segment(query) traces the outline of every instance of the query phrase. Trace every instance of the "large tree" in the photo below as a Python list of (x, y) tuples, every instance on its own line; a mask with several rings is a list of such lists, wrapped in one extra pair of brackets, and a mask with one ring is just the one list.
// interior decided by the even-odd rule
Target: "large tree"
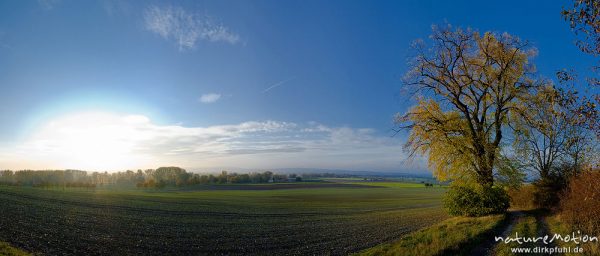
[(563, 17), (568, 21), (570, 26), (575, 33), (579, 37), (576, 42), (577, 46), (584, 52), (595, 55), (600, 55), (600, 1), (596, 0), (572, 0), (573, 5), (562, 10)]
[[(600, 1), (596, 0), (573, 0), (571, 6), (562, 9), (562, 16), (568, 21), (571, 28), (575, 33), (577, 37), (576, 43), (581, 51), (596, 56), (600, 56)], [(579, 96), (578, 100), (583, 103), (577, 113), (585, 118), (585, 124), (590, 128), (595, 131), (597, 136), (600, 137), (600, 114), (598, 106), (600, 103), (600, 79), (597, 77), (590, 77), (587, 79), (589, 85), (587, 89), (588, 91), (587, 95)], [(572, 76), (567, 72), (559, 72), (559, 80)], [(599, 65), (591, 68), (596, 74), (600, 69)]]
[(510, 112), (514, 107), (517, 100), (537, 82), (531, 77), (536, 68), (528, 61), (537, 52), (525, 42), (506, 33), (502, 34), (487, 32), (482, 35), (476, 31), (453, 29), (450, 25), (440, 28), (435, 26), (430, 37), (432, 45), (428, 47), (422, 42), (415, 42), (416, 56), (410, 64), (412, 68), (405, 78), (406, 85), (418, 95), (418, 103), (405, 114), (396, 116), (396, 121), (403, 129), (410, 129), (410, 135), (405, 147), (413, 155), (418, 154), (429, 155), (428, 163), (437, 179), (475, 182), (484, 186), (492, 186), (494, 182), (494, 169), (497, 162)]
[(512, 126), (515, 130), (514, 151), (519, 157), (525, 166), (536, 171), (540, 179), (548, 179), (552, 172), (557, 170), (558, 166), (564, 164), (568, 159), (568, 152), (571, 146), (580, 146), (576, 143), (572, 143), (580, 140), (580, 135), (576, 122), (576, 118), (573, 113), (569, 110), (561, 92), (553, 86), (549, 85), (538, 88), (525, 97), (512, 113)]

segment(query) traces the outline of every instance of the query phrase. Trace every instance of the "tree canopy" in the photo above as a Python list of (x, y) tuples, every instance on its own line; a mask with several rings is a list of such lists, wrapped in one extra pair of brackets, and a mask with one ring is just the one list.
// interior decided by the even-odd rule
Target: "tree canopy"
[[(596, 56), (600, 56), (600, 1), (594, 0), (572, 0), (573, 5), (567, 8), (563, 8), (562, 12), (562, 16), (568, 21), (571, 28), (577, 37), (576, 44), (582, 52)], [(579, 96), (578, 100), (583, 103), (577, 111), (579, 115), (586, 118), (586, 123), (591, 129), (595, 131), (597, 136), (600, 137), (600, 112), (598, 108), (600, 104), (600, 92), (597, 91), (600, 87), (600, 79), (597, 77), (587, 77), (588, 85), (588, 95)], [(558, 76), (559, 80), (566, 81), (573, 81), (574, 71), (559, 71)], [(597, 74), (600, 67), (596, 66), (591, 69)]]
[(484, 186), (492, 186), (494, 182), (494, 168), (497, 161), (509, 116), (519, 98), (523, 97), (531, 87), (539, 86), (539, 82), (534, 78), (535, 67), (530, 63), (530, 58), (536, 55), (536, 50), (520, 39), (506, 33), (500, 34), (489, 32), (482, 34), (472, 30), (454, 29), (449, 25), (445, 27), (434, 27), (430, 37), (432, 44), (428, 49), (422, 41), (415, 44), (416, 56), (410, 64), (411, 68), (404, 81), (418, 96), (418, 103), (405, 114), (396, 116), (396, 121), (403, 129), (410, 129), (409, 139), (405, 146), (411, 155), (418, 154), (427, 154), (429, 158), (429, 166), (436, 177), (442, 180), (473, 181)]

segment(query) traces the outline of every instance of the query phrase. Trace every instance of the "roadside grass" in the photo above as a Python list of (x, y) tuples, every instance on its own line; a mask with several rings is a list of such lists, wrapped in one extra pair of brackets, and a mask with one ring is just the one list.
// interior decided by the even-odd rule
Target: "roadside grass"
[(478, 245), (488, 238), (497, 229), (503, 225), (507, 218), (506, 215), (491, 215), (482, 217), (455, 217), (421, 230), (414, 232), (395, 242), (380, 245), (363, 251), (356, 255), (416, 255), (422, 256), (425, 255), (467, 255)]
[(7, 256), (25, 256), (32, 255), (22, 250), (15, 248), (4, 242), (0, 242), (0, 255)]
[[(555, 234), (559, 234), (563, 236), (572, 235), (574, 231), (576, 236), (578, 235), (585, 236), (583, 235), (596, 236), (600, 236), (600, 233), (587, 234), (581, 230), (581, 234), (576, 233), (579, 230), (575, 230), (564, 223), (560, 220), (560, 215), (554, 215), (546, 218), (550, 231), (550, 236)], [(554, 240), (555, 244), (559, 247), (569, 247), (573, 248), (578, 247), (583, 248), (583, 253), (568, 253), (562, 254), (567, 256), (596, 255), (600, 255), (600, 242), (591, 242), (576, 244), (572, 242), (565, 242), (561, 240)]]
[[(519, 220), (506, 236), (514, 237), (514, 234), (517, 233), (521, 237), (538, 237), (538, 227), (536, 218), (533, 216), (523, 216)], [(498, 256), (515, 255), (511, 252), (511, 248), (519, 247), (522, 248), (532, 248), (532, 250), (536, 247), (536, 243), (528, 243), (518, 244), (518, 242), (512, 242), (506, 243), (502, 241), (498, 241), (496, 248), (494, 250), (494, 255)], [(520, 254), (523, 255), (535, 255), (533, 254)]]

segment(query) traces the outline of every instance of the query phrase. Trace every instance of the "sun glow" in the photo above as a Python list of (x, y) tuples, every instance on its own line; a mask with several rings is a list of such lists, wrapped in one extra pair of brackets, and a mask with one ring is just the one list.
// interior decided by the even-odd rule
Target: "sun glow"
[(124, 168), (134, 168), (144, 166), (148, 163), (148, 157), (140, 153), (139, 142), (144, 139), (142, 133), (137, 133), (136, 125), (150, 122), (145, 116), (133, 115), (123, 116), (101, 112), (87, 112), (64, 116), (53, 120), (40, 128), (31, 138), (26, 146), (27, 153), (35, 154), (37, 158), (49, 165), (59, 168), (67, 168), (102, 171), (107, 170), (120, 170)]

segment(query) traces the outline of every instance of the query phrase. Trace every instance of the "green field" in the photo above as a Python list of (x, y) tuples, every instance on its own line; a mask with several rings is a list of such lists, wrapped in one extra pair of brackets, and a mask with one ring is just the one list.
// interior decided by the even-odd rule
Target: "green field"
[(146, 255), (251, 254), (271, 255), (276, 254), (324, 254), (343, 255), (395, 240), (408, 233), (446, 219), (447, 215), (441, 209), (441, 196), (446, 188), (425, 188), (422, 184), (414, 185), (393, 182), (348, 184), (346, 183), (311, 183), (252, 185), (201, 186), (178, 189), (155, 190), (102, 188), (92, 189), (49, 189), (9, 186), (0, 186), (0, 240), (30, 252), (50, 255), (65, 254), (105, 255), (142, 254)]

